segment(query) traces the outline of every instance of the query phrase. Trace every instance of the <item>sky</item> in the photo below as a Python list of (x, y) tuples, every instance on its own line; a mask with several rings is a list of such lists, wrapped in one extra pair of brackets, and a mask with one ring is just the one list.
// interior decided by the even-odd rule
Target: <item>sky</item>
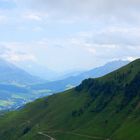
[(90, 69), (97, 66), (105, 64), (106, 62), (120, 59), (125, 60), (133, 60), (140, 57), (140, 0), (58, 0), (0, 0), (0, 57), (9, 61), (22, 67), (28, 67), (31, 69), (35, 69), (34, 65), (39, 66), (43, 66), (57, 72), (61, 72), (73, 70), (81, 70)]

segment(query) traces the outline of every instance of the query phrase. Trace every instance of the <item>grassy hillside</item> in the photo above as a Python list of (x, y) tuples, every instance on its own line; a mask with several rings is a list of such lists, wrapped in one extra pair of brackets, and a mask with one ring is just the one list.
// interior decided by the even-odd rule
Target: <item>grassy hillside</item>
[(48, 140), (55, 140), (53, 139), (60, 140), (108, 140), (106, 139), (115, 140), (140, 140), (140, 75), (140, 59), (137, 60), (122, 68), (103, 77), (96, 79), (89, 79), (82, 82), (82, 84), (75, 88), (65, 92), (40, 99), (34, 102), (27, 105), (21, 110), (13, 112), (8, 113), (0, 118), (0, 139), (3, 140)]

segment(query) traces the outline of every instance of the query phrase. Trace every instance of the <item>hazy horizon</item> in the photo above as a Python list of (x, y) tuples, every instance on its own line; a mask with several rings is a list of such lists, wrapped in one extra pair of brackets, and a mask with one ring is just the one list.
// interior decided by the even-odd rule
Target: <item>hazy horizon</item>
[(140, 20), (139, 16), (140, 12), (140, 1), (134, 0), (117, 0), (119, 1), (103, 0), (99, 1), (95, 0), (85, 0), (87, 1), (79, 0), (59, 0), (61, 1), (53, 0), (0, 0), (0, 28), (1, 32), (0, 37), (0, 57), (9, 61), (21, 67), (25, 67), (32, 70), (41, 66), (60, 73), (70, 71), (76, 71), (94, 68), (114, 60), (133, 60), (140, 57), (140, 40), (139, 42), (140, 34)]

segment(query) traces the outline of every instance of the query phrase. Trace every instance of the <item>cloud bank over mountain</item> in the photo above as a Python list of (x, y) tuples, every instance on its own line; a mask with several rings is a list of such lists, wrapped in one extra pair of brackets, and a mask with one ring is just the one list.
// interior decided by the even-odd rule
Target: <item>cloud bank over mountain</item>
[(64, 71), (70, 69), (87, 69), (103, 64), (107, 61), (110, 61), (116, 59), (127, 59), (132, 60), (139, 57), (140, 45), (140, 16), (139, 18), (140, 10), (140, 0), (119, 0), (115, 1), (111, 0), (75, 0), (50, 0), (0, 0), (0, 29), (2, 33), (0, 36), (0, 56), (13, 62), (17, 64), (28, 61), (33, 62), (39, 63), (54, 70), (59, 71)]

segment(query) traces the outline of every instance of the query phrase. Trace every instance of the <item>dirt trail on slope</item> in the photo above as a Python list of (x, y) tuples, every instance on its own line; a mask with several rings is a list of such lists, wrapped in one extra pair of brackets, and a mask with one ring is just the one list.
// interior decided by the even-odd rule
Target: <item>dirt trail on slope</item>
[(38, 134), (46, 137), (50, 138), (50, 140), (56, 140), (56, 139), (42, 132), (38, 132)]
[(72, 132), (56, 131), (50, 131), (49, 133), (48, 131), (46, 135), (46, 133), (40, 132), (37, 133), (44, 136), (45, 136), (49, 138), (51, 139), (49, 140), (57, 140), (49, 135), (48, 134), (54, 133), (58, 133), (69, 134), (82, 137), (93, 139), (94, 139), (98, 140), (96, 139), (101, 140), (108, 140), (110, 139), (106, 139), (101, 137), (86, 135)]

